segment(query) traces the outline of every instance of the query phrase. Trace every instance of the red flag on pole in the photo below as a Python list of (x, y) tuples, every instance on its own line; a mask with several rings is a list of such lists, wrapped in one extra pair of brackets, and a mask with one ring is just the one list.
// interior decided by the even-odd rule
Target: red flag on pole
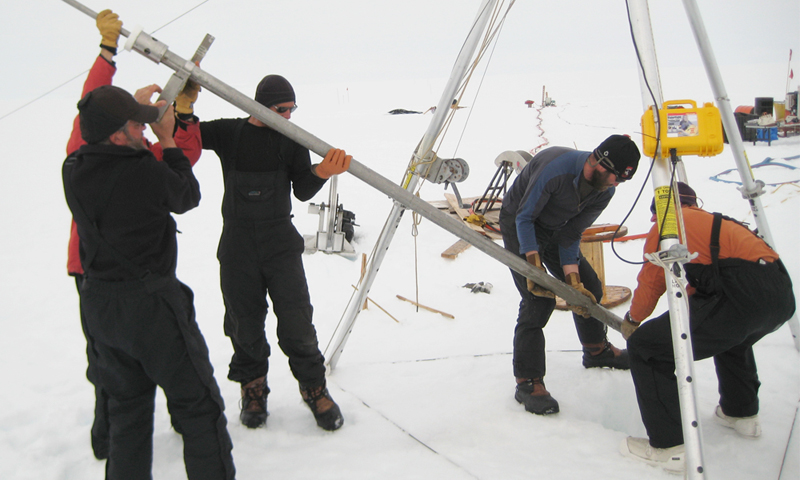
[(790, 72), (789, 78), (792, 79), (793, 79), (793, 68)]

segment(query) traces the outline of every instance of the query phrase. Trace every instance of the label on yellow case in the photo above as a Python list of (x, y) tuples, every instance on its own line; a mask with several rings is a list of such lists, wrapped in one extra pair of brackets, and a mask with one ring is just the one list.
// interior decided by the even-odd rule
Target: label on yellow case
[[(674, 202), (674, 195), (678, 192), (674, 192), (671, 197), (669, 193), (670, 187), (668, 186), (657, 187), (654, 194), (658, 227), (661, 234), (660, 239), (678, 238), (678, 233), (675, 209), (673, 208)], [(662, 221), (664, 225), (662, 226)]]

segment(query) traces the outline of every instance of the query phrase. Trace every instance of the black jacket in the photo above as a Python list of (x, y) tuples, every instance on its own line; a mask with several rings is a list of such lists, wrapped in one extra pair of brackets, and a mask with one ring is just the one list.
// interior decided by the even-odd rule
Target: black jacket
[(199, 184), (193, 174), (189, 160), (179, 148), (164, 149), (163, 162), (158, 162), (150, 151), (115, 145), (85, 145), (63, 163), (63, 182), (69, 182), (79, 207), (68, 199), (81, 239), (80, 254), (85, 272), (92, 278), (109, 281), (129, 280), (137, 277), (129, 268), (125, 267), (109, 249), (101, 244), (91, 264), (87, 265), (87, 252), (91, 252), (98, 244), (92, 230), (75, 210), (81, 207), (90, 221), (94, 222), (103, 238), (120, 254), (142, 269), (161, 276), (174, 276), (177, 258), (176, 224), (170, 213), (183, 213), (197, 206), (200, 200)]
[(203, 144), (202, 149), (213, 150), (220, 158), (224, 178), (234, 169), (245, 173), (270, 172), (282, 169), (286, 171), (295, 197), (301, 201), (309, 201), (327, 182), (312, 173), (309, 150), (280, 133), (268, 127), (258, 127), (248, 123), (242, 118), (221, 119), (200, 123), (201, 136)]

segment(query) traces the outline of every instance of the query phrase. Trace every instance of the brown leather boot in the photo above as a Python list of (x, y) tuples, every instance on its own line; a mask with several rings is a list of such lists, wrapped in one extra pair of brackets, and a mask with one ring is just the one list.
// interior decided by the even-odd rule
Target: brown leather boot
[(339, 429), (343, 424), (343, 417), (339, 408), (330, 395), (326, 387), (326, 383), (324, 381), (323, 384), (315, 387), (308, 387), (300, 386), (301, 396), (311, 410), (315, 418), (317, 425), (325, 430), (331, 431)]
[(524, 405), (526, 411), (539, 415), (545, 415), (554, 414), (559, 412), (559, 407), (558, 403), (549, 393), (544, 385), (543, 378), (516, 378), (517, 384), (515, 395), (516, 400)]
[(270, 391), (266, 383), (266, 377), (260, 377), (246, 384), (242, 385), (241, 390), (241, 406), (240, 419), (243, 424), (249, 428), (257, 428), (265, 425), (268, 414), (267, 409), (267, 396)]

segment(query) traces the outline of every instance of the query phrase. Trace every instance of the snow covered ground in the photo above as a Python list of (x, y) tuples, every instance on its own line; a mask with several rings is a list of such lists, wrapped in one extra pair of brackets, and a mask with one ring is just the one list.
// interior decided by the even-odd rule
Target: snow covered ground
[[(405, 214), (369, 296), (374, 302), (360, 316), (328, 385), (345, 416), (345, 426), (335, 433), (320, 431), (301, 399), (282, 353), (275, 347), (270, 375), (269, 421), (266, 429), (248, 430), (238, 423), (238, 385), (225, 380), (232, 347), (222, 331), (223, 311), (215, 253), (220, 231), (221, 174), (216, 155), (205, 153), (195, 168), (204, 197), (199, 208), (177, 218), (180, 230), (179, 277), (195, 291), (198, 317), (226, 404), (238, 478), (367, 479), (675, 478), (617, 454), (618, 443), (628, 435), (645, 436), (628, 372), (585, 370), (570, 314), (556, 310), (547, 328), (548, 388), (561, 405), (561, 414), (545, 417), (530, 415), (513, 398), (511, 343), (519, 300), (507, 268), (474, 248), (449, 261), (439, 255), (458, 239), (424, 219), (413, 236), (411, 211)], [(89, 443), (94, 394), (84, 375), (86, 363), (74, 283), (65, 270), (69, 217), (61, 188), (60, 167), (82, 81), (97, 52), (98, 37), (92, 20), (63, 3), (34, 1), (5, 6), (1, 22), (0, 128), (7, 157), (0, 180), (0, 206), (6, 231), (0, 244), (2, 307), (0, 349), (0, 479), (82, 479), (103, 477), (104, 463), (93, 459)], [(316, 136), (353, 154), (359, 162), (397, 183), (432, 115), (388, 115), (393, 108), (423, 111), (436, 103), (480, 1), (474, 0), (410, 0), (391, 7), (371, 1), (143, 1), (135, 3), (114, 1), (86, 3), (95, 11), (109, 7), (119, 12), (128, 29), (141, 24), (175, 51), (188, 59), (206, 32), (218, 37), (202, 67), (247, 95), (267, 73), (283, 73), (295, 86), (300, 107), (291, 120)], [(504, 150), (530, 150), (541, 143), (536, 110), (527, 108), (524, 100), (540, 101), (543, 86), (558, 105), (541, 110), (541, 126), (549, 144), (591, 149), (613, 132), (639, 136), (642, 102), (623, 2), (582, 2), (578, 12), (573, 2), (516, 2), (497, 45), (472, 79), (455, 121), (438, 151), (440, 156), (466, 158), (472, 173), (458, 188), (464, 196), (481, 196), (495, 172), (494, 158)], [(800, 394), (800, 368), (788, 325), (757, 343), (763, 437), (749, 441), (710, 421), (718, 398), (712, 361), (695, 363), (707, 479), (795, 479), (800, 477), (797, 413)], [(795, 0), (766, 0), (733, 7), (721, 0), (704, 2), (701, 8), (733, 107), (753, 104), (754, 97), (784, 98), (787, 50), (798, 47), (800, 8)], [(360, 254), (370, 255), (393, 202), (347, 173), (338, 181), (340, 202), (356, 214), (356, 260), (318, 253), (304, 257), (321, 347), (327, 347), (361, 273)], [(681, 5), (655, 1), (651, 7), (665, 98), (714, 101)], [(707, 208), (753, 223), (750, 210), (737, 188), (734, 157), (727, 145), (719, 157), (684, 157), (688, 178)], [(796, 282), (800, 282), (799, 184), (769, 185), (761, 200), (779, 251)], [(625, 223), (632, 235), (648, 231), (651, 188), (643, 161), (634, 179), (621, 187), (598, 223)], [(755, 176), (769, 184), (800, 179), (800, 136), (746, 147), (751, 165), (770, 158), (785, 165), (755, 168)], [(154, 479), (184, 478), (181, 437), (171, 430), (163, 397), (159, 395), (155, 423)], [(115, 84), (132, 91), (151, 82), (164, 84), (172, 72), (133, 53), (120, 53)], [(622, 262), (605, 246), (606, 283), (634, 288), (638, 267)], [(195, 109), (203, 120), (242, 114), (209, 92), (202, 92)], [(295, 224), (308, 236), (317, 230), (318, 218), (296, 201)], [(642, 239), (615, 245), (616, 254), (632, 262), (641, 259)], [(420, 194), (424, 200), (443, 200), (442, 186), (426, 184)], [(454, 320), (396, 299), (397, 294), (453, 315)], [(470, 293), (464, 283), (491, 282), (492, 293)], [(754, 41), (767, 31), (775, 38), (769, 51)], [(275, 319), (269, 315), (267, 335), (275, 345)], [(622, 347), (622, 336), (610, 330), (610, 341)], [(327, 202), (327, 187), (312, 202)], [(622, 316), (628, 304), (613, 309)]]

